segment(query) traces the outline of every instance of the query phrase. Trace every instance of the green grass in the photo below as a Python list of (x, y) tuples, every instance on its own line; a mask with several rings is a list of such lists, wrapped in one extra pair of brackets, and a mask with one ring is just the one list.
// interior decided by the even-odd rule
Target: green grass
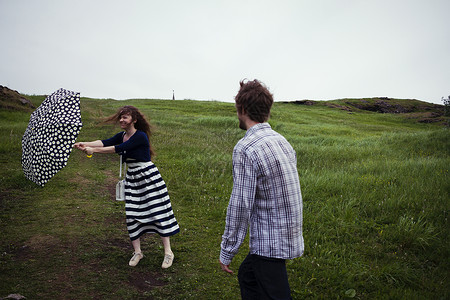
[[(175, 258), (174, 265), (166, 271), (159, 268), (164, 254), (160, 240), (156, 235), (147, 235), (142, 242), (145, 257), (135, 269), (127, 266), (132, 253), (126, 229), (123, 203), (112, 200), (118, 173), (118, 157), (114, 155), (95, 155), (90, 160), (81, 152), (73, 151), (67, 166), (42, 188), (24, 178), (21, 168), (21, 139), (29, 119), (29, 113), (0, 110), (0, 224), (1, 228), (0, 255), (0, 298), (16, 292), (32, 299), (240, 299), (237, 275), (230, 276), (220, 271), (218, 260), (227, 204), (232, 187), (231, 158), (233, 147), (244, 134), (239, 128), (233, 104), (216, 102), (151, 100), (114, 101), (82, 98), (83, 127), (78, 141), (106, 138), (120, 130), (99, 121), (115, 112), (118, 107), (128, 104), (134, 105), (147, 115), (155, 128), (152, 139), (157, 155), (154, 160), (167, 184), (181, 232), (171, 239)], [(294, 299), (354, 298), (359, 299), (449, 299), (449, 188), (450, 142), (448, 128), (430, 124), (420, 124), (397, 115), (366, 112), (348, 112), (323, 106), (303, 106), (290, 103), (274, 103), (270, 125), (288, 139), (296, 150), (304, 204), (304, 235), (306, 248), (304, 256), (287, 262), (289, 279)], [(247, 240), (230, 266), (236, 272), (248, 249)], [(29, 97), (37, 107), (44, 96)]]

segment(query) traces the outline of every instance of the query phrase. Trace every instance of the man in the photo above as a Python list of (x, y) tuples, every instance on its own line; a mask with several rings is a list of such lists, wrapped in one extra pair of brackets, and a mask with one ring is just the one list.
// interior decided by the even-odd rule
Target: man
[(245, 135), (236, 145), (233, 152), (233, 188), (228, 206), (225, 230), (222, 238), (220, 258), (220, 264), (223, 271), (233, 273), (229, 266), (233, 258), (237, 253), (249, 228), (250, 240), (250, 252), (239, 268), (238, 276), (242, 299), (291, 299), (285, 260), (300, 257), (304, 250), (302, 231), (302, 199), (296, 163), (296, 153), (287, 140), (271, 128), (267, 122), (273, 102), (273, 97), (266, 87), (257, 80), (240, 82), (240, 89), (235, 99), (240, 128), (247, 131)]

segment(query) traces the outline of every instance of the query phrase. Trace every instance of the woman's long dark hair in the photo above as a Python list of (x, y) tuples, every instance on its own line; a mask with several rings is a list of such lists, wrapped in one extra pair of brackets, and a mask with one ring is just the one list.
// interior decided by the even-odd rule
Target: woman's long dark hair
[(152, 132), (152, 127), (145, 117), (136, 107), (127, 105), (128, 106), (120, 107), (117, 113), (106, 119), (105, 122), (110, 123), (119, 123), (120, 119), (123, 114), (127, 114), (132, 117), (132, 121), (137, 121), (134, 125), (135, 129), (145, 132), (148, 138), (149, 142), (150, 154), (152, 158), (156, 154), (153, 149), (150, 139)]

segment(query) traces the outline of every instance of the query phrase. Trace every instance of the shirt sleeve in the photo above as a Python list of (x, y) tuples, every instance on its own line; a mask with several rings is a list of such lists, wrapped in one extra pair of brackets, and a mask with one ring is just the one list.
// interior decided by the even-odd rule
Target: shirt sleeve
[(101, 140), (103, 144), (104, 147), (111, 146), (119, 144), (123, 142), (123, 138), (124, 132), (120, 132), (118, 133), (112, 137), (108, 139), (102, 140)]
[(247, 155), (239, 151), (234, 151), (233, 156), (233, 188), (228, 207), (227, 212), (225, 230), (222, 237), (220, 259), (223, 264), (229, 265), (234, 257), (237, 253), (246, 235), (255, 197), (256, 185), (257, 177), (251, 161)]

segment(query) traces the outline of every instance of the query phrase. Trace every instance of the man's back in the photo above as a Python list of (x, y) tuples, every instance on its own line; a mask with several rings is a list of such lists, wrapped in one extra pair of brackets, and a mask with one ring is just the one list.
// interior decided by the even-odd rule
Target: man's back
[[(249, 212), (250, 238), (251, 253), (273, 258), (294, 258), (302, 255), (303, 251), (302, 224), (302, 200), (297, 169), (297, 163), (295, 151), (285, 138), (271, 129), (269, 123), (260, 123), (249, 129), (244, 137), (236, 145), (233, 153), (234, 179), (237, 183), (236, 189), (244, 189), (236, 192), (241, 196), (244, 191), (244, 203)], [(250, 174), (253, 179), (245, 178)]]
[(236, 110), (240, 128), (246, 130), (246, 134), (236, 145), (233, 151), (233, 187), (227, 211), (225, 230), (221, 240), (220, 265), (222, 270), (228, 273), (233, 273), (229, 266), (244, 240), (248, 230), (250, 231), (250, 252), (239, 267), (238, 277), (242, 299), (292, 299), (288, 279), (285, 260), (301, 256), (304, 249), (302, 231), (302, 200), (296, 164), (296, 155), (294, 150), (284, 137), (272, 130), (268, 122), (273, 101), (273, 96), (261, 82), (256, 79), (252, 81), (240, 80), (240, 89), (235, 98)]

